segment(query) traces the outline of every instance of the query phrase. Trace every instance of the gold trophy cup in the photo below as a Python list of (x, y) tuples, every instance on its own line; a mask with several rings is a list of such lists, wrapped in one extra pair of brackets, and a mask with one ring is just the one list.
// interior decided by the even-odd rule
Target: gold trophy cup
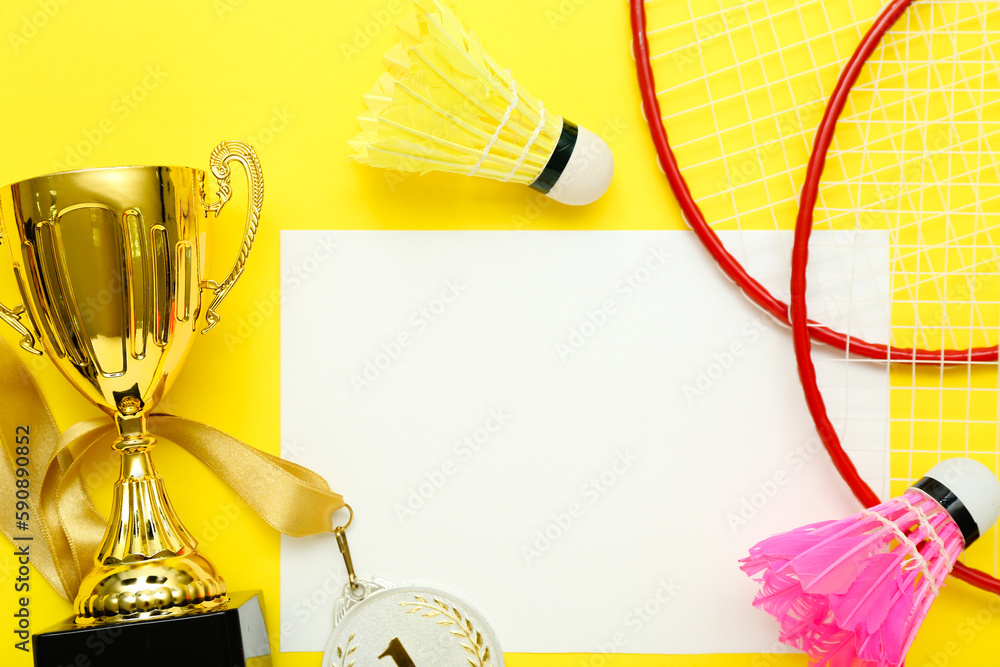
[[(210, 167), (220, 186), (216, 200), (206, 200), (204, 172), (193, 168), (136, 166), (69, 171), (25, 180), (0, 190), (0, 240), (8, 246), (23, 304), (10, 310), (0, 304), (0, 317), (21, 334), (21, 347), (35, 354), (46, 353), (75, 387), (116, 421), (119, 437), (113, 446), (121, 456), (121, 475), (115, 485), (110, 521), (91, 570), (84, 577), (75, 603), (76, 627), (202, 613), (227, 606), (226, 585), (212, 564), (197, 551), (197, 544), (177, 517), (150, 457), (155, 440), (147, 431), (147, 416), (171, 385), (199, 329), (208, 332), (219, 320), (216, 310), (240, 276), (256, 235), (263, 194), (261, 169), (253, 149), (241, 142), (222, 142), (211, 154)], [(243, 244), (232, 270), (221, 284), (205, 280), (205, 221), (210, 214), (218, 214), (231, 195), (230, 162), (241, 163), (249, 179), (250, 197)]]

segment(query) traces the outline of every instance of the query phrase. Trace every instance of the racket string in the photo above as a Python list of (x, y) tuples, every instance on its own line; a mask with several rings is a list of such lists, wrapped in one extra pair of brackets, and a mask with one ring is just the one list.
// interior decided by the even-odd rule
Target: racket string
[[(1000, 335), (1000, 268), (997, 261), (997, 207), (1000, 190), (1000, 170), (993, 147), (1000, 129), (986, 114), (1000, 92), (984, 70), (997, 68), (985, 55), (997, 36), (943, 27), (941, 22), (961, 18), (947, 12), (910, 9), (893, 34), (870, 61), (839, 122), (815, 210), (817, 229), (835, 228), (852, 217), (859, 227), (886, 226), (892, 253), (887, 268), (866, 278), (883, 280), (892, 296), (886, 334), (895, 345), (960, 349), (996, 343)], [(956, 455), (971, 456), (1000, 471), (1000, 384), (995, 363), (972, 363), (956, 366), (941, 363), (932, 367), (912, 366), (887, 370), (889, 418), (885, 441), (891, 494), (897, 494), (938, 460)], [(843, 370), (836, 386), (825, 387), (829, 373), (816, 364), (825, 397), (835, 392), (840, 401), (827, 401), (830, 416), (846, 447), (857, 453), (856, 426), (866, 418), (854, 413), (848, 370)], [(874, 236), (858, 233), (856, 246), (829, 246), (830, 236), (814, 233), (809, 253), (844, 252), (845, 290), (856, 297), (858, 278), (869, 266), (857, 258), (871, 256), (870, 249), (860, 247)], [(965, 559), (994, 573), (998, 564), (996, 534)], [(807, 302), (810, 314), (823, 308), (831, 282), (821, 284), (810, 278)], [(865, 328), (862, 309), (851, 307), (846, 333)], [(973, 36), (984, 43), (955, 48)], [(857, 365), (857, 361), (842, 355), (843, 366)], [(923, 55), (950, 52), (936, 61)], [(895, 70), (910, 68), (902, 78)]]
[[(1000, 194), (1000, 170), (993, 150), (1000, 132), (1000, 81), (995, 56), (1000, 14), (995, 6), (980, 0), (936, 0), (907, 7), (865, 65), (838, 124), (815, 207), (816, 226), (809, 251), (807, 310), (816, 323), (803, 328), (838, 346), (840, 352), (816, 352), (815, 364), (831, 421), (866, 479), (884, 494), (897, 494), (941, 458), (965, 453), (1000, 471), (1000, 405), (995, 346), (1000, 335), (1000, 268), (997, 263), (996, 212)], [(817, 128), (838, 75), (883, 7), (883, 0), (831, 3), (772, 0), (697, 2), (693, 0), (632, 0), (647, 10), (637, 24), (637, 56), (648, 120), (669, 135), (668, 149), (653, 127), (660, 160), (689, 220), (729, 274), (778, 320), (786, 312), (774, 297), (789, 294), (789, 252), (800, 193)], [(970, 562), (996, 573), (996, 533), (992, 539), (981, 539)], [(920, 358), (924, 365), (889, 366), (888, 359)], [(859, 480), (854, 492), (870, 502)], [(859, 363), (854, 351), (873, 358)]]

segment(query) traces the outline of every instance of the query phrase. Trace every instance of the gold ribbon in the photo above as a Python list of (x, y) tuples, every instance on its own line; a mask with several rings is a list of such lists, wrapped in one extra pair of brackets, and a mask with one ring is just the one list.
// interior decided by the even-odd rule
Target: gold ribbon
[[(24, 538), (30, 538), (31, 561), (62, 597), (70, 601), (75, 595), (83, 575), (90, 569), (108, 523), (94, 507), (81, 478), (81, 464), (91, 447), (109, 444), (118, 437), (116, 427), (106, 418), (81, 422), (61, 434), (30, 373), (12, 349), (0, 339), (0, 441), (4, 454), (0, 469), (0, 531), (17, 545), (25, 545)], [(299, 537), (332, 531), (332, 514), (345, 505), (341, 496), (331, 491), (326, 481), (311, 470), (260, 451), (216, 429), (197, 422), (165, 414), (153, 414), (148, 421), (150, 432), (176, 443), (203, 462), (249, 504), (271, 526), (284, 534)], [(24, 516), (30, 531), (18, 526)]]

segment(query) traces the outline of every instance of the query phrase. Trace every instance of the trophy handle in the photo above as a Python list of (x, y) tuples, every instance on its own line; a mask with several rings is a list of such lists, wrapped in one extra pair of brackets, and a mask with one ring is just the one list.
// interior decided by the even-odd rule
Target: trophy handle
[(0, 303), (0, 320), (4, 321), (13, 328), (21, 335), (20, 346), (25, 350), (36, 355), (41, 355), (44, 353), (35, 347), (35, 343), (34, 336), (24, 325), (20, 320), (20, 316), (24, 313), (24, 306), (20, 305), (13, 309), (9, 309)]
[[(0, 319), (12, 327), (21, 337), (20, 344), (21, 348), (35, 355), (41, 355), (44, 353), (35, 347), (35, 342), (33, 334), (27, 329), (21, 321), (20, 317), (25, 311), (24, 306), (20, 305), (12, 309), (8, 309), (0, 302)], [(2, 233), (0, 233), (0, 243), (3, 239)]]
[(229, 180), (230, 174), (229, 162), (234, 160), (242, 164), (250, 185), (250, 198), (243, 242), (238, 256), (227, 278), (220, 284), (213, 281), (204, 281), (201, 287), (213, 290), (214, 297), (207, 310), (206, 318), (207, 324), (202, 333), (206, 333), (216, 326), (221, 319), (216, 311), (244, 270), (247, 258), (251, 250), (258, 226), (262, 206), (263, 190), (262, 172), (258, 158), (252, 147), (242, 141), (223, 141), (213, 151), (210, 158), (211, 171), (219, 182), (218, 200), (210, 204), (205, 204), (206, 213), (213, 212), (217, 216), (232, 194)]

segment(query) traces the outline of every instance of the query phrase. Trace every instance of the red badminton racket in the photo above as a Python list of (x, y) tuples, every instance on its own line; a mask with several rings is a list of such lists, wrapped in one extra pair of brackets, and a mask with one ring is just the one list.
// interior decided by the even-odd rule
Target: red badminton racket
[[(884, 5), (884, 0), (858, 0), (830, 3), (819, 0), (631, 0), (634, 52), (645, 113), (662, 168), (688, 222), (725, 273), (742, 288), (748, 297), (778, 320), (788, 324), (788, 270), (797, 201), (815, 131), (841, 69)], [(902, 345), (889, 338), (880, 339), (865, 331), (846, 332), (849, 314), (832, 307), (812, 314), (817, 323), (809, 329), (817, 340), (864, 357), (929, 363), (997, 360), (995, 343), (979, 347)], [(818, 226), (817, 232), (831, 236), (835, 245), (843, 230)]]
[[(870, 507), (889, 495), (900, 493), (910, 481), (942, 459), (959, 456), (977, 459), (996, 473), (1000, 468), (1000, 381), (997, 364), (979, 359), (958, 366), (878, 363), (849, 354), (812, 349), (818, 327), (806, 318), (830, 308), (846, 313), (845, 332), (889, 341), (899, 347), (994, 349), (1000, 337), (1000, 72), (996, 58), (1000, 51), (1000, 6), (972, 0), (922, 2), (895, 0), (878, 17), (843, 70), (818, 129), (802, 192), (793, 245), (790, 312), (796, 355), (806, 399), (820, 435), (842, 476), (860, 501)], [(952, 574), (980, 588), (999, 594), (997, 534), (993, 530), (977, 542)], [(816, 234), (817, 227), (834, 233)]]

